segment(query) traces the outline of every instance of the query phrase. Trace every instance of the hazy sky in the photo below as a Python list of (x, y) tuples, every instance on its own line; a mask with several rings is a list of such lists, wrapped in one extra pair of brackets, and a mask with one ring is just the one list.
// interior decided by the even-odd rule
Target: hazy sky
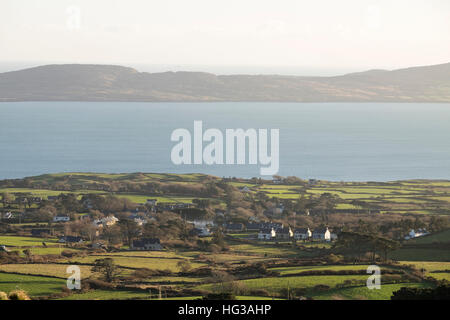
[(0, 0), (0, 63), (13, 65), (23, 63), (98, 63), (137, 66), (150, 65), (154, 68), (203, 69), (214, 68), (219, 71), (251, 71), (293, 73), (301, 72), (315, 74), (376, 68), (394, 68), (450, 62), (450, 0), (309, 0), (163, 0)]

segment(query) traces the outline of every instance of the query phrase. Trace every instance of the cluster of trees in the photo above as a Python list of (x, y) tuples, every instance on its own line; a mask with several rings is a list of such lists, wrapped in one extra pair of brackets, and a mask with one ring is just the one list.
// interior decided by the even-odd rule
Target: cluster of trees
[(118, 192), (152, 194), (176, 194), (195, 195), (201, 197), (217, 197), (224, 191), (219, 187), (220, 181), (212, 177), (205, 176), (201, 182), (192, 182), (188, 184), (176, 183), (171, 183), (160, 181), (155, 181), (145, 182), (147, 177), (136, 174), (132, 174), (126, 179), (108, 179), (97, 176), (90, 177), (93, 181), (87, 181), (83, 178), (83, 183), (79, 181), (77, 176), (69, 176), (53, 177), (50, 179), (29, 178), (0, 181), (0, 187), (7, 188), (24, 188), (47, 189), (62, 191), (74, 191), (82, 189), (90, 190), (94, 190), (113, 193)]
[(373, 263), (377, 260), (377, 256), (382, 257), (386, 262), (388, 253), (400, 247), (400, 244), (396, 241), (369, 233), (345, 232), (341, 232), (337, 241), (334, 245), (334, 249), (338, 252), (344, 253), (348, 255), (354, 255), (356, 260), (361, 260), (365, 256), (370, 253), (370, 256)]
[(450, 300), (450, 286), (447, 282), (447, 284), (442, 284), (434, 288), (416, 288), (404, 287), (397, 291), (393, 292), (391, 300)]

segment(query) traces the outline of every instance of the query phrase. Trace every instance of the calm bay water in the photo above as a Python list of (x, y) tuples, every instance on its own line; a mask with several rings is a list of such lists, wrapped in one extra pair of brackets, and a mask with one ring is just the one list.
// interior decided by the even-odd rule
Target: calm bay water
[(308, 103), (159, 103), (26, 102), (22, 103), (0, 103), (0, 179), (17, 178), (47, 173), (68, 172), (102, 172), (113, 173), (136, 172), (168, 172), (179, 173), (200, 172), (222, 176), (251, 177), (259, 175), (259, 166), (253, 165), (214, 166), (198, 165), (175, 166), (170, 159), (170, 151), (175, 143), (170, 141), (170, 135), (175, 128), (186, 128), (193, 132), (193, 120), (202, 120), (204, 128), (232, 129), (237, 128), (280, 128), (280, 175), (341, 181), (384, 181), (415, 178), (450, 179), (450, 104), (340, 103), (315, 104)]

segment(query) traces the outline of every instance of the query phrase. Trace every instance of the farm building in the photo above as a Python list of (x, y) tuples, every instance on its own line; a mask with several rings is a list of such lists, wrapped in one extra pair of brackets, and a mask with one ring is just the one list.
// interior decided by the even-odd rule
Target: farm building
[(159, 251), (163, 250), (163, 249), (160, 243), (160, 239), (156, 238), (143, 238), (145, 239), (137, 240), (133, 240), (130, 250), (142, 250), (155, 251)]

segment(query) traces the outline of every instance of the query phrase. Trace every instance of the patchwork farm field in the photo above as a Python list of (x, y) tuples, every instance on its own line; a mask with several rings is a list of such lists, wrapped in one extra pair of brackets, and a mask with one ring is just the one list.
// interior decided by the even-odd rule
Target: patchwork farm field
[(52, 277), (48, 277), (25, 275), (20, 275), (8, 273), (0, 272), (0, 291), (5, 292), (10, 292), (16, 290), (22, 290), (26, 291), (29, 295), (33, 297), (40, 296), (46, 296), (55, 293), (61, 292), (62, 288), (66, 285), (66, 280)]
[(0, 245), (2, 245), (14, 247), (23, 247), (42, 246), (43, 241), (44, 242), (50, 244), (57, 244), (57, 239), (47, 239), (31, 237), (27, 237), (7, 236), (0, 236)]
[[(371, 182), (341, 182), (319, 181), (314, 184), (300, 187), (295, 185), (271, 184), (257, 184), (246, 181), (229, 183), (237, 188), (248, 187), (251, 194), (264, 193), (271, 198), (296, 200), (304, 191), (308, 195), (320, 195), (326, 193), (338, 196), (342, 201), (337, 204), (337, 209), (358, 209), (359, 207), (352, 202), (355, 200), (364, 201), (380, 207), (383, 212), (425, 214), (450, 214), (450, 185), (449, 181), (424, 180), (411, 180), (381, 183)], [(115, 181), (126, 183), (144, 184), (153, 182), (186, 185), (200, 182), (208, 176), (200, 174), (159, 174), (145, 173), (121, 174), (72, 173), (65, 174), (48, 174), (28, 179), (37, 185), (51, 185), (63, 181), (68, 185), (75, 185), (80, 188), (74, 191), (63, 191), (39, 188), (0, 188), (0, 193), (6, 192), (14, 195), (23, 193), (45, 198), (63, 193), (74, 193), (79, 196), (93, 193), (106, 195), (111, 193), (82, 187), (86, 186), (106, 184)], [(161, 203), (175, 202), (182, 203), (192, 203), (192, 199), (209, 199), (205, 197), (190, 196), (175, 194), (169, 194), (113, 192), (115, 196), (121, 197), (137, 203), (144, 203), (150, 197), (156, 199)]]
[(337, 289), (333, 289), (326, 293), (319, 293), (314, 295), (314, 299), (319, 300), (389, 300), (393, 292), (397, 291), (404, 287), (413, 288), (428, 288), (432, 287), (428, 284), (420, 283), (402, 283), (398, 284), (383, 284), (379, 290), (371, 290), (366, 287), (368, 286), (363, 286), (348, 288)]
[[(144, 173), (122, 174), (69, 173), (44, 175), (17, 181), (0, 181), (0, 212), (9, 216), (1, 220), (0, 245), (0, 291), (25, 290), (31, 298), (90, 300), (129, 299), (158, 299), (161, 290), (161, 299), (197, 299), (227, 288), (237, 299), (249, 300), (300, 298), (345, 300), (350, 299), (387, 300), (401, 287), (428, 288), (435, 287), (439, 280), (450, 280), (450, 230), (438, 226), (450, 213), (450, 182), (421, 180), (382, 182), (347, 182), (309, 181), (287, 178), (281, 182), (253, 179), (226, 179), (198, 174), (160, 174)], [(227, 230), (229, 222), (246, 224), (252, 221), (276, 222), (292, 228), (308, 227), (313, 230), (328, 227), (339, 236), (333, 241), (314, 240), (302, 241), (280, 238), (258, 241), (254, 228)], [(346, 233), (347, 225), (361, 233), (380, 236), (376, 240), (389, 241), (385, 253), (378, 248), (365, 247), (359, 251), (359, 243), (339, 242), (340, 235)], [(66, 271), (69, 265), (80, 266), (82, 283), (89, 284), (82, 292), (68, 292), (64, 289), (68, 275)], [(164, 251), (130, 251), (131, 239), (160, 238)], [(368, 265), (380, 264), (385, 276), (380, 290), (369, 290), (366, 286)], [(214, 220), (213, 233), (205, 237), (197, 236), (189, 222), (198, 218), (201, 222)], [(405, 232), (425, 224), (432, 227), (430, 235), (405, 241)], [(93, 219), (113, 215), (120, 218), (115, 226), (92, 224)], [(63, 235), (81, 235), (83, 243), (61, 244), (57, 239)], [(32, 229), (52, 229), (51, 238), (32, 237)], [(51, 218), (56, 214), (71, 215), (69, 223), (54, 223)], [(43, 198), (41, 202), (29, 204), (16, 200), (31, 196)], [(136, 215), (146, 220), (138, 227), (129, 221), (136, 220)], [(156, 199), (163, 209), (151, 205), (149, 199)], [(386, 221), (373, 229), (370, 224)], [(167, 211), (168, 203), (177, 204)], [(188, 208), (182, 212), (173, 208)], [(280, 206), (285, 211), (275, 212)]]
[[(69, 265), (59, 264), (36, 264), (8, 264), (0, 265), (0, 272), (9, 273), (14, 273), (26, 275), (32, 275), (45, 276), (66, 279), (70, 274), (66, 272)], [(79, 266), (81, 273), (81, 279), (90, 277), (92, 275), (90, 267), (86, 266)]]

